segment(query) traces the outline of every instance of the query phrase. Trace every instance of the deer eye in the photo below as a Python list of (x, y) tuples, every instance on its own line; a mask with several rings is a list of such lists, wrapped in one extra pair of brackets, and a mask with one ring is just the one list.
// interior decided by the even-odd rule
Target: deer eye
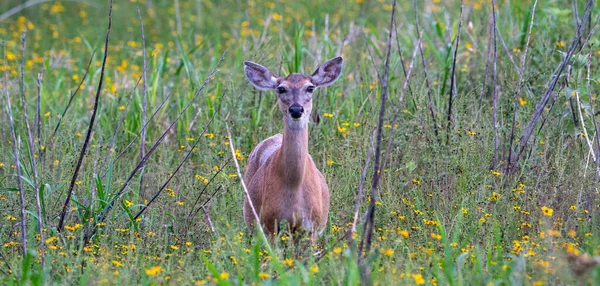
[(277, 89), (277, 93), (282, 94), (286, 92), (286, 89), (283, 87), (278, 87)]
[(306, 91), (310, 93), (312, 93), (315, 89), (315, 87), (314, 86), (311, 86), (307, 87)]

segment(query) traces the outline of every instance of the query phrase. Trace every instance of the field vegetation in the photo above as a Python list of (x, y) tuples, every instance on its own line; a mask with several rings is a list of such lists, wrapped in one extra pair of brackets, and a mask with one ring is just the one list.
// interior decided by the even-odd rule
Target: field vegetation
[[(600, 9), (595, 1), (428, 0), (408, 1), (372, 0), (251, 0), (247, 1), (141, 0), (27, 1), (0, 1), (0, 91), (0, 283), (8, 285), (80, 284), (85, 285), (133, 284), (218, 285), (266, 284), (359, 285), (600, 285), (600, 230), (598, 94), (600, 82), (600, 43), (597, 30)], [(309, 74), (323, 61), (341, 55), (345, 60), (341, 77), (335, 84), (315, 92), (309, 139), (309, 152), (328, 182), (332, 201), (327, 229), (315, 245), (307, 247), (285, 231), (270, 239), (247, 231), (242, 216), (243, 190), (235, 164), (243, 171), (253, 146), (284, 129), (274, 93), (256, 90), (244, 77), (243, 61), (255, 61), (284, 76), (294, 72)]]

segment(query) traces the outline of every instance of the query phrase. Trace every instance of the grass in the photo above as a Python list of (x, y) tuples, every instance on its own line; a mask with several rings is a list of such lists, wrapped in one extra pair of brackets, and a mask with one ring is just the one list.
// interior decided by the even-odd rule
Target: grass
[[(89, 123), (99, 80), (110, 1), (50, 1), (28, 7), (0, 21), (0, 38), (7, 45), (2, 54), (9, 81), (0, 80), (2, 90), (8, 87), (17, 136), (21, 136), (20, 155), (28, 242), (25, 256), (21, 251), (21, 214), (12, 139), (5, 100), (1, 100), (0, 189), (0, 282), (4, 284), (222, 284), (363, 284), (365, 279), (374, 284), (492, 285), (599, 284), (600, 268), (594, 267), (582, 273), (568, 257), (600, 256), (600, 240), (598, 176), (586, 137), (598, 155), (594, 118), (599, 82), (600, 43), (595, 33), (583, 49), (577, 49), (546, 105), (521, 158), (509, 173), (505, 173), (515, 106), (515, 138), (520, 138), (570, 45), (586, 4), (563, 1), (539, 1), (535, 11), (522, 84), (518, 72), (525, 49), (534, 1), (497, 1), (497, 110), (492, 109), (493, 78), (491, 65), (484, 85), (492, 1), (464, 0), (462, 29), (458, 30), (460, 1), (418, 1), (417, 12), (411, 1), (399, 1), (396, 9), (397, 37), (393, 34), (389, 64), (388, 100), (384, 115), (382, 147), (392, 144), (379, 180), (372, 251), (364, 254), (364, 265), (359, 265), (357, 251), (363, 224), (358, 225), (355, 241), (338, 240), (352, 224), (357, 191), (379, 112), (382, 83), (392, 5), (391, 1), (162, 1), (115, 1), (105, 76), (90, 145), (77, 179), (61, 233), (56, 228)], [(273, 93), (256, 91), (244, 78), (242, 61), (252, 60), (284, 75), (293, 71), (311, 73), (317, 65), (339, 54), (346, 58), (342, 76), (334, 85), (317, 91), (309, 142), (311, 155), (327, 180), (332, 197), (328, 226), (315, 248), (296, 253), (289, 234), (280, 234), (269, 249), (258, 236), (247, 233), (242, 217), (243, 193), (228, 146), (231, 138), (242, 169), (253, 146), (284, 128)], [(145, 163), (142, 189), (138, 172), (118, 196), (115, 196), (139, 161), (140, 140), (125, 148), (142, 130), (143, 88), (135, 87), (144, 69), (138, 6), (143, 20), (147, 51), (147, 151), (165, 131), (165, 138)], [(28, 117), (35, 134), (38, 72), (45, 70), (40, 91), (41, 140), (35, 142), (39, 190), (35, 186), (20, 95), (21, 32), (27, 28), (24, 80)], [(452, 104), (452, 125), (446, 126), (454, 57), (454, 38), (461, 32), (456, 59), (456, 95)], [(418, 39), (414, 13), (418, 14), (428, 78), (431, 85), (431, 103), (419, 54), (412, 55)], [(189, 151), (190, 157), (158, 197), (137, 220), (133, 218), (160, 189)], [(227, 51), (218, 69), (171, 130), (167, 130)], [(91, 56), (91, 65), (55, 136), (51, 136), (70, 97), (84, 77)], [(397, 47), (401, 47), (406, 68), (415, 61), (407, 91), (401, 92), (405, 79)], [(491, 169), (495, 155), (492, 113), (497, 112), (498, 165)], [(40, 242), (35, 194), (40, 194), (44, 239)], [(594, 4), (590, 26), (583, 26), (583, 44), (600, 11)], [(0, 11), (7, 11), (23, 2), (14, 0), (0, 2)], [(116, 202), (104, 221), (96, 221), (112, 199)], [(434, 109), (440, 137), (435, 137), (429, 105)], [(109, 145), (122, 112), (125, 116), (111, 149)], [(372, 162), (363, 193), (371, 194)], [(359, 210), (366, 212), (371, 198), (367, 194)], [(86, 244), (86, 233), (96, 226), (96, 235)], [(46, 247), (45, 266), (41, 264), (40, 243)], [(327, 253), (321, 259), (312, 253)], [(227, 124), (233, 138), (227, 137)]]

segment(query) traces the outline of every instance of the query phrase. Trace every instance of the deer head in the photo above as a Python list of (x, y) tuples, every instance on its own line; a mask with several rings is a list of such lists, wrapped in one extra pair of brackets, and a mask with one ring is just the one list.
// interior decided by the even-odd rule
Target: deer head
[(301, 129), (306, 128), (312, 108), (312, 96), (315, 89), (319, 87), (331, 85), (338, 79), (341, 72), (343, 61), (343, 57), (336, 57), (326, 62), (317, 68), (311, 76), (307, 76), (295, 73), (291, 74), (284, 78), (277, 76), (265, 67), (249, 61), (244, 62), (244, 67), (245, 73), (250, 83), (258, 89), (263, 90), (275, 90), (278, 95), (278, 102), (279, 108), (284, 117), (284, 120), (287, 127), (293, 129)]

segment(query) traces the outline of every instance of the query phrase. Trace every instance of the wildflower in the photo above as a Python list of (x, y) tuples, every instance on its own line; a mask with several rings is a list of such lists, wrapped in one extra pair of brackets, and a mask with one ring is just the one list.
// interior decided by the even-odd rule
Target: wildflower
[(124, 265), (120, 262), (116, 260), (113, 260), (111, 261), (112, 263), (115, 267), (120, 267)]
[(353, 125), (355, 127), (360, 127), (360, 123), (355, 122)]
[(380, 252), (385, 256), (393, 256), (394, 252), (394, 250), (390, 248), (388, 249), (381, 249)]
[(161, 266), (154, 266), (150, 268), (145, 270), (145, 273), (148, 275), (152, 276), (157, 275), (161, 272), (162, 268)]
[(266, 273), (261, 272), (260, 274), (259, 272), (259, 278), (262, 279), (266, 279), (270, 277), (270, 275)]
[(442, 236), (439, 234), (431, 233), (431, 237), (434, 239), (439, 240), (441, 240)]
[(419, 181), (421, 180), (415, 179), (414, 179), (412, 180), (413, 184), (414, 184), (418, 186), (419, 186), (421, 182)]
[(125, 204), (126, 208), (129, 208), (135, 204), (128, 200), (125, 200)]
[(324, 113), (324, 115), (323, 113), (324, 117), (329, 117), (329, 118), (333, 117), (333, 114), (329, 113)]
[(565, 43), (563, 41), (560, 41), (556, 42), (557, 47), (561, 48), (564, 47), (565, 47)]
[(461, 208), (461, 212), (464, 214), (468, 214), (468, 209), (465, 208)]
[(195, 139), (191, 137), (186, 138), (187, 141), (194, 141)]
[(229, 273), (227, 272), (222, 272), (220, 275), (220, 279), (223, 280), (227, 280), (229, 277)]
[(315, 266), (311, 266), (309, 269), (310, 271), (314, 273), (318, 273), (319, 272), (319, 268), (318, 265), (313, 265)]
[(286, 264), (288, 266), (292, 266), (294, 261), (291, 259), (288, 258), (283, 261), (285, 265)]
[(527, 100), (522, 97), (519, 97), (519, 104), (522, 105), (522, 106), (527, 104)]
[(553, 213), (553, 209), (549, 208), (545, 206), (542, 206), (541, 211), (542, 209), (542, 211), (545, 216), (552, 217)]
[(576, 210), (576, 206), (575, 205), (571, 205), (570, 208), (570, 210)]
[(16, 218), (14, 216), (8, 215), (6, 217), (7, 220), (12, 221), (16, 221)]
[(341, 253), (341, 248), (339, 247), (337, 247), (333, 249), (333, 251), (336, 255), (337, 254)]
[(181, 206), (185, 205), (183, 204), (185, 203), (181, 201), (177, 201), (176, 203)]
[(78, 132), (74, 135), (77, 137), (81, 137), (82, 135), (82, 134)]
[(490, 173), (497, 177), (498, 177), (502, 174), (499, 172), (494, 170), (490, 170)]
[(328, 159), (326, 163), (328, 164), (326, 165), (330, 165), (334, 164), (334, 161), (330, 159)]
[(273, 13), (273, 16), (272, 14), (273, 19), (277, 21), (281, 21), (282, 20), (282, 16), (281, 15), (277, 13)]
[(343, 135), (347, 135), (347, 129), (344, 127), (339, 127), (337, 128), (339, 132)]
[(399, 232), (398, 230), (398, 235), (399, 235), (405, 238), (406, 240), (409, 236), (409, 235), (408, 231), (404, 230), (400, 230)]
[(425, 281), (421, 274), (417, 273), (418, 274), (411, 274), (411, 276), (414, 280), (414, 283), (417, 285), (421, 285), (425, 283)]

